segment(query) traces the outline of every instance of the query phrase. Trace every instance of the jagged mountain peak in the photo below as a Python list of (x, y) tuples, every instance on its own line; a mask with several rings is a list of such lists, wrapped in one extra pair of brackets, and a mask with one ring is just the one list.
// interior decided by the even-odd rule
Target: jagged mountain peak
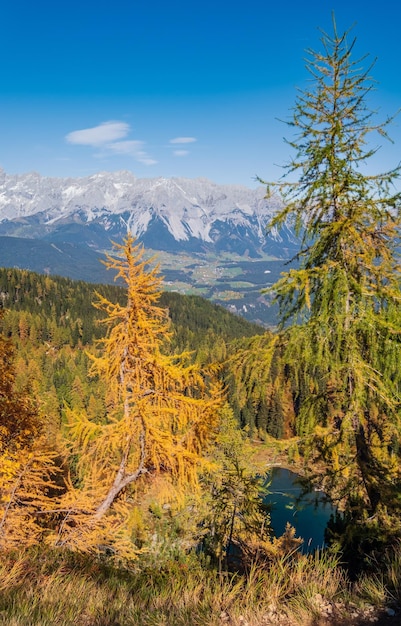
[[(101, 241), (101, 231), (106, 236), (120, 237), (129, 229), (136, 237), (146, 239), (146, 245), (156, 249), (205, 247), (237, 251), (248, 250), (249, 254), (257, 256), (261, 249), (278, 240), (288, 246), (293, 238), (290, 230), (272, 234), (269, 241), (266, 237), (266, 226), (278, 206), (278, 199), (266, 200), (264, 187), (251, 189), (241, 185), (220, 185), (204, 178), (191, 179), (176, 177), (138, 178), (130, 171), (100, 172), (81, 178), (58, 178), (44, 177), (35, 172), (13, 175), (0, 171), (0, 234), (33, 237), (50, 237), (56, 234), (59, 239), (66, 230), (71, 234), (68, 224), (75, 224), (75, 232), (79, 224), (89, 233), (97, 228), (96, 242)], [(89, 245), (95, 246), (93, 236)]]

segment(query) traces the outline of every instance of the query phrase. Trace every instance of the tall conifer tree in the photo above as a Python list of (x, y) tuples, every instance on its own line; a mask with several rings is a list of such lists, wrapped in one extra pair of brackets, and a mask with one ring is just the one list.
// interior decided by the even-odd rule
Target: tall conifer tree
[(196, 366), (190, 363), (188, 353), (169, 355), (165, 349), (170, 339), (170, 323), (167, 310), (159, 306), (161, 279), (156, 268), (149, 269), (149, 261), (144, 260), (144, 250), (129, 234), (122, 245), (116, 245), (117, 256), (107, 255), (106, 267), (116, 270), (116, 276), (125, 282), (127, 289), (127, 301), (125, 305), (114, 303), (99, 294), (95, 306), (106, 315), (102, 321), (107, 326), (107, 337), (99, 341), (102, 354), (92, 357), (92, 374), (102, 378), (107, 388), (107, 419), (96, 419), (83, 410), (69, 410), (70, 431), (76, 442), (76, 450), (79, 456), (80, 486), (69, 491), (64, 507), (69, 513), (60, 531), (60, 540), (77, 545), (81, 549), (97, 549), (99, 544), (112, 545), (118, 552), (130, 551), (129, 520), (133, 507), (132, 487), (143, 490), (157, 477), (169, 477), (177, 495), (196, 489), (205, 446), (215, 436), (222, 399), (221, 392)]
[(333, 35), (322, 32), (322, 52), (308, 51), (308, 68), (312, 84), (298, 95), (289, 125), (294, 132), (289, 144), (295, 152), (280, 182), (271, 188), (281, 191), (285, 206), (272, 220), (271, 227), (283, 225), (287, 219), (293, 222), (302, 243), (296, 266), (289, 269), (273, 287), (280, 309), (281, 328), (286, 346), (286, 354), (302, 401), (298, 415), (298, 431), (312, 440), (311, 450), (325, 461), (331, 485), (345, 502), (347, 513), (354, 521), (386, 519), (389, 506), (394, 512), (398, 506), (396, 494), (400, 479), (398, 448), (400, 437), (401, 345), (401, 313), (400, 268), (398, 258), (400, 193), (394, 190), (401, 168), (376, 175), (367, 174), (364, 164), (377, 152), (370, 136), (376, 132), (385, 137), (390, 118), (379, 124), (374, 123), (375, 113), (368, 108), (367, 99), (373, 85), (369, 70), (361, 71), (361, 59), (352, 60), (355, 41), (348, 42), (349, 31), (339, 35), (333, 17)]

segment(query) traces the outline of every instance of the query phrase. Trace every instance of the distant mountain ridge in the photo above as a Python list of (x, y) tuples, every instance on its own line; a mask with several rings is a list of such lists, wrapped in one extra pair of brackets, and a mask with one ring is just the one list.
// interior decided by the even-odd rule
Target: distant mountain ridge
[(219, 185), (205, 179), (165, 178), (141, 179), (128, 172), (100, 173), (84, 178), (48, 178), (35, 173), (9, 175), (0, 169), (0, 266), (24, 269), (96, 283), (111, 283), (114, 278), (99, 261), (111, 247), (111, 241), (120, 243), (129, 230), (144, 245), (149, 254), (156, 252), (164, 282), (165, 289), (185, 294), (200, 295), (254, 322), (270, 326), (276, 324), (276, 310), (271, 303), (271, 296), (261, 294), (261, 290), (275, 282), (279, 277), (285, 262), (297, 254), (300, 245), (291, 227), (285, 226), (279, 233), (276, 228), (267, 233), (267, 226), (280, 205), (278, 198), (265, 199), (265, 188), (251, 189), (237, 185)]
[(36, 173), (9, 175), (0, 170), (0, 235), (84, 244), (94, 249), (109, 248), (110, 239), (121, 239), (128, 230), (147, 246), (157, 250), (219, 253), (225, 251), (256, 258), (265, 253), (281, 258), (288, 258), (296, 245), (296, 240), (290, 228), (285, 228), (279, 234), (275, 229), (266, 236), (266, 226), (279, 205), (278, 199), (265, 200), (265, 188), (250, 189), (239, 185), (219, 185), (205, 179), (165, 178), (141, 179), (126, 171), (111, 173), (102, 172), (85, 178), (55, 178), (43, 177)]

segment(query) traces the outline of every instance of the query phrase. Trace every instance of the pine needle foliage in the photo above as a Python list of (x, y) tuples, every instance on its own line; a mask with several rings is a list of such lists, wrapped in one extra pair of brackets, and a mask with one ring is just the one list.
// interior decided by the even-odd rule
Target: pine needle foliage
[(217, 561), (221, 573), (223, 566), (227, 569), (233, 566), (237, 568), (240, 562), (244, 565), (246, 552), (252, 552), (252, 548), (256, 545), (255, 551), (265, 544), (272, 550), (270, 521), (261, 498), (267, 494), (263, 476), (258, 475), (256, 466), (250, 461), (252, 454), (252, 447), (246, 430), (240, 430), (230, 407), (226, 405), (222, 410), (220, 426), (213, 451), (214, 465), (211, 472), (205, 473), (203, 478), (205, 490), (203, 506), (207, 509), (201, 525), (203, 529), (203, 549)]
[[(284, 367), (282, 344), (279, 335), (267, 332), (263, 335), (234, 342), (231, 346), (231, 355), (226, 362), (226, 378), (228, 382), (229, 396), (231, 403), (238, 411), (242, 427), (248, 427), (253, 435), (256, 430), (261, 439), (267, 433), (277, 438), (287, 437), (293, 435), (294, 417), (294, 411), (291, 382), (285, 374)], [(252, 424), (252, 414), (256, 416)]]
[(363, 523), (369, 515), (377, 521), (399, 510), (398, 490), (400, 483), (399, 445), (400, 441), (400, 408), (401, 306), (399, 248), (399, 212), (401, 197), (395, 186), (400, 174), (400, 166), (378, 175), (366, 174), (365, 163), (377, 152), (371, 137), (376, 133), (385, 138), (392, 118), (375, 124), (375, 112), (368, 108), (367, 99), (373, 87), (370, 70), (361, 70), (365, 58), (353, 60), (355, 38), (349, 43), (350, 31), (339, 35), (333, 15), (333, 35), (322, 32), (321, 51), (308, 50), (307, 68), (311, 78), (310, 85), (299, 93), (288, 125), (294, 133), (288, 144), (296, 153), (285, 167), (284, 177), (268, 191), (279, 191), (284, 201), (284, 207), (272, 220), (270, 227), (278, 227), (291, 220), (302, 240), (298, 267), (289, 269), (272, 288), (280, 307), (281, 337), (293, 381), (298, 408), (297, 429), (309, 443), (309, 454), (325, 462), (327, 483), (342, 501), (354, 522)]
[[(99, 355), (92, 355), (91, 375), (100, 377), (107, 386), (107, 420), (97, 420), (83, 411), (68, 411), (69, 428), (78, 458), (79, 485), (75, 491), (75, 496), (69, 493), (71, 513), (63, 531), (67, 538), (60, 541), (94, 547), (116, 535), (116, 528), (129, 530), (130, 511), (136, 494), (158, 475), (168, 476), (176, 497), (197, 488), (199, 467), (204, 462), (203, 451), (215, 434), (222, 394), (218, 386), (195, 365), (190, 363), (189, 354), (169, 355), (164, 350), (170, 339), (170, 323), (167, 311), (158, 305), (161, 283), (157, 266), (152, 269), (144, 258), (144, 250), (129, 234), (122, 245), (115, 245), (116, 256), (107, 255), (105, 265), (116, 272), (116, 279), (123, 279), (127, 288), (127, 301), (125, 305), (114, 303), (99, 294), (94, 306), (106, 315), (101, 322), (107, 329), (107, 336), (99, 342)], [(117, 550), (122, 546), (117, 541)]]

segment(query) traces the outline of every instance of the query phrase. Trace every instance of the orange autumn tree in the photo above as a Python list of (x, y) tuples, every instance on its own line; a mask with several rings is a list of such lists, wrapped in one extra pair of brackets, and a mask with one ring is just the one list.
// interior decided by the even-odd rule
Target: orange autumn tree
[[(15, 385), (14, 350), (11, 341), (0, 334), (0, 549), (4, 550), (23, 545), (27, 546), (39, 542), (46, 533), (46, 525), (50, 516), (50, 510), (55, 507), (51, 496), (58, 492), (58, 488), (54, 483), (58, 471), (54, 462), (57, 455), (49, 446), (38, 412), (28, 392), (16, 392)], [(4, 312), (0, 308), (0, 322)]]
[(199, 467), (204, 463), (203, 450), (215, 435), (222, 395), (219, 387), (189, 361), (189, 354), (171, 355), (166, 352), (170, 339), (170, 323), (167, 311), (158, 305), (162, 280), (158, 274), (158, 267), (151, 269), (144, 257), (144, 250), (129, 234), (122, 245), (115, 245), (116, 256), (106, 255), (106, 267), (116, 271), (116, 279), (122, 279), (127, 287), (127, 301), (125, 306), (111, 302), (99, 294), (94, 306), (107, 315), (101, 322), (107, 327), (107, 336), (100, 341), (101, 356), (92, 356), (91, 374), (101, 377), (106, 384), (108, 413), (106, 422), (90, 418), (85, 411), (68, 411), (70, 430), (78, 460), (78, 482), (70, 490), (64, 507), (68, 512), (60, 529), (60, 541), (84, 549), (96, 550), (100, 545), (112, 545), (119, 551), (129, 550), (128, 530), (133, 504), (133, 490), (146, 490), (158, 476), (168, 478), (176, 496), (197, 488)]

